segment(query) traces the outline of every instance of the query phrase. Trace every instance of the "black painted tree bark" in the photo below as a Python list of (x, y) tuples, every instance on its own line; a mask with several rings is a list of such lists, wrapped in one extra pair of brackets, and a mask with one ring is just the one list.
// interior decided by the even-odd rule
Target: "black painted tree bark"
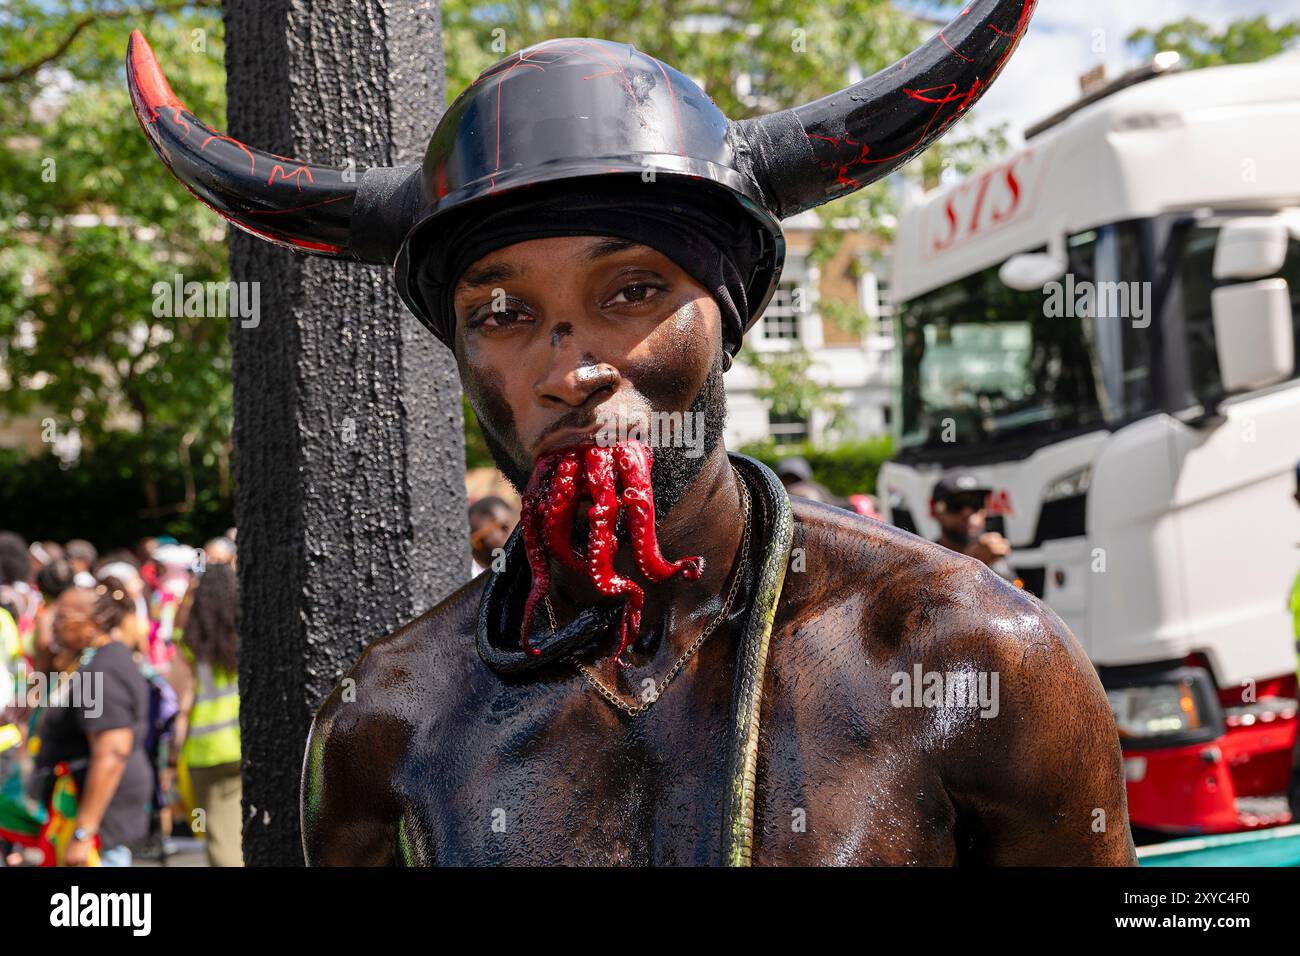
[[(241, 599), (240, 670), (245, 857), (248, 865), (294, 865), (303, 862), (297, 802), (305, 740), (315, 709), (366, 645), (434, 604), (469, 576), (460, 388), (452, 358), (404, 309), (391, 284), (390, 270), (303, 256), (235, 232), (230, 250), (233, 280), (260, 282), (261, 323), (250, 329), (233, 322), (234, 440)], [(335, 0), (227, 0), (225, 9), (230, 135), (278, 154), (358, 167), (418, 162), (445, 102), (438, 0), (356, 0), (341, 7)]]

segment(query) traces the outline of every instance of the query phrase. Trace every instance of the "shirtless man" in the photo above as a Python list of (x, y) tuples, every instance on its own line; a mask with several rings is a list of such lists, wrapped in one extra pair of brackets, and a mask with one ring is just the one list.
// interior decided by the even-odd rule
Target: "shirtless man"
[[(481, 575), (404, 629), (373, 643), (317, 713), (303, 775), (303, 838), (309, 864), (1132, 864), (1120, 751), (1105, 697), (1088, 660), (1058, 618), (971, 559), (846, 512), (787, 496), (772, 471), (723, 447), (724, 372), (777, 286), (784, 249), (779, 220), (862, 187), (915, 156), (962, 115), (996, 76), (1027, 26), (1035, 0), (978, 0), (931, 42), (891, 69), (807, 106), (738, 124), (726, 119), (685, 75), (624, 45), (586, 39), (547, 40), (490, 68), (449, 107), (420, 169), (368, 171), (355, 186), (321, 166), (273, 219), (254, 217), (277, 197), (250, 193), (246, 167), (276, 160), (238, 143), (230, 150), (228, 181), (214, 176), (228, 144), (215, 139), (202, 157), (170, 114), (210, 132), (178, 103), (140, 39), (127, 59), (134, 104), (165, 162), (235, 224), (302, 250), (394, 264), (398, 289), (415, 314), (451, 350), (497, 465), (524, 494), (524, 512), (500, 570)], [(646, 443), (625, 436), (658, 420), (678, 425)]]
[[(755, 864), (1124, 864), (1133, 862), (1118, 741), (1101, 685), (1080, 647), (1057, 617), (975, 561), (885, 525), (802, 499), (793, 501), (793, 548), (806, 560), (786, 575), (773, 627), (760, 742)], [(645, 716), (629, 720), (563, 661), (522, 679), (504, 679), (484, 665), (474, 646), (482, 585), (477, 579), (409, 626), (371, 646), (352, 672), (356, 694), (335, 690), (317, 717), (308, 760), (304, 820), (309, 863), (603, 863), (717, 864), (728, 727), (740, 615), (729, 615)], [(501, 285), (533, 314), (466, 328), (490, 288), (463, 280), (457, 290), (457, 354), (467, 386), (492, 413), (479, 419), (506, 451), (499, 464), (517, 479), (556, 435), (555, 422), (590, 418), (616, 401), (635, 410), (718, 410), (708, 397), (720, 391), (721, 323), (715, 301), (667, 257), (642, 245), (593, 259), (601, 238), (537, 239), (493, 252), (470, 272), (510, 271)], [(701, 553), (705, 572), (697, 581), (674, 579), (647, 593), (642, 629), (650, 647), (620, 672), (608, 647), (583, 659), (601, 683), (635, 705), (643, 680), (657, 681), (721, 610), (743, 537), (741, 495), (722, 443), (717, 440), (657, 526), (665, 554)], [(894, 706), (899, 673), (909, 678), (922, 673), (998, 675), (998, 712), (919, 706)], [(559, 567), (549, 592), (559, 621), (599, 598), (587, 580)], [(590, 311), (591, 292), (628, 279), (645, 284), (615, 290), (613, 305)], [(741, 587), (736, 606), (752, 601), (752, 587)], [(651, 275), (664, 291), (647, 294)]]

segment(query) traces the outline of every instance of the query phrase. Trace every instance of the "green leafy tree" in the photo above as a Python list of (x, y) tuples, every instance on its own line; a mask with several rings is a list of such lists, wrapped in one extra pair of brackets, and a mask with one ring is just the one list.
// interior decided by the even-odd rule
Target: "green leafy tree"
[[(186, 281), (226, 281), (226, 225), (169, 179), (137, 127), (124, 87), (122, 61), (130, 29), (143, 25), (187, 105), (217, 126), (224, 125), (223, 32), (219, 0), (8, 0), (0, 11), (0, 194), (0, 414), (49, 416), (60, 432), (75, 427), (84, 438), (83, 473), (99, 450), (110, 449), (114, 482), (126, 476), (139, 491), (141, 521), (181, 520), (196, 509), (228, 510), (231, 398), (228, 319), (156, 313), (154, 287), (181, 273)], [(807, 101), (844, 85), (853, 70), (866, 75), (905, 54), (932, 32), (934, 25), (901, 13), (887, 0), (847, 0), (823, 6), (780, 0), (647, 5), (623, 0), (546, 4), (449, 1), (443, 5), (450, 97), (507, 52), (551, 36), (590, 35), (624, 38), (697, 78), (730, 116), (745, 117)], [(894, 202), (890, 191), (879, 185), (825, 208), (826, 216), (856, 216), (865, 229), (886, 223)], [(932, 186), (945, 164), (965, 168), (990, 149), (988, 138), (967, 138), (930, 154), (914, 169)], [(481, 437), (470, 433), (470, 447), (482, 452)]]
[(1273, 26), (1266, 15), (1233, 20), (1221, 31), (1193, 18), (1185, 18), (1154, 29), (1140, 29), (1130, 34), (1126, 41), (1133, 47), (1149, 54), (1169, 50), (1177, 51), (1190, 69), (1227, 64), (1253, 62), (1278, 54), (1300, 38), (1300, 19), (1293, 19)]
[(758, 373), (759, 383), (753, 393), (767, 403), (771, 411), (779, 415), (792, 415), (809, 421), (817, 411), (826, 415), (826, 428), (833, 433), (845, 425), (846, 402), (843, 397), (818, 383), (812, 373), (816, 363), (811, 353), (800, 343), (788, 350), (765, 352), (752, 350), (741, 354), (742, 360)]
[(226, 319), (171, 314), (155, 308), (154, 285), (181, 273), (186, 281), (211, 282), (227, 278), (225, 230), (220, 220), (167, 180), (134, 118), (123, 81), (122, 61), (130, 28), (148, 22), (151, 38), (194, 111), (220, 120), (224, 113), (224, 74), (219, 3), (163, 3), (11, 2), (0, 22), (0, 179), (0, 311), (0, 410), (9, 414), (42, 414), (59, 433), (75, 427), (84, 439), (88, 468), (97, 447), (114, 446), (116, 467), (133, 467), (140, 494), (139, 517), (154, 522), (195, 510), (200, 499), (194, 469), (216, 469), (219, 497), (229, 498), (230, 361)]

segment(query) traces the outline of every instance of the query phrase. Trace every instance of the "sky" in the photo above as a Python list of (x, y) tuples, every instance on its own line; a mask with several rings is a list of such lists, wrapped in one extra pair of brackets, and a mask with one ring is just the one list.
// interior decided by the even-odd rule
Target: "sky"
[[(1274, 22), (1300, 18), (1300, 0), (1041, 0), (1028, 32), (1000, 78), (979, 103), (971, 119), (976, 129), (1008, 122), (1014, 139), (1019, 139), (1018, 131), (1079, 98), (1078, 77), (1099, 63), (1105, 63), (1108, 77), (1114, 77), (1144, 60), (1125, 44), (1125, 38), (1135, 29), (1160, 26), (1190, 16), (1220, 28), (1231, 20), (1265, 14)], [(923, 4), (905, 3), (905, 8), (924, 9)]]

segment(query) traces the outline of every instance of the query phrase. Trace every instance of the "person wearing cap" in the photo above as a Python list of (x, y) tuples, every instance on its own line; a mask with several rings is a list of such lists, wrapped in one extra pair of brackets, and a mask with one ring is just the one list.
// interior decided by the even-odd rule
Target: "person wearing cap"
[(75, 572), (91, 574), (93, 580), (93, 570), (98, 560), (98, 551), (92, 543), (83, 539), (74, 539), (67, 542), (64, 547), (65, 554), (71, 563)]
[[(495, 462), (522, 495), (520, 527), (508, 538), (503, 560), (400, 631), (372, 644), (317, 714), (308, 741), (301, 796), (304, 851), (308, 864), (932, 864), (977, 863), (1132, 864), (1121, 757), (1107, 700), (1085, 655), (1057, 617), (932, 544), (866, 519), (791, 496), (770, 468), (724, 447), (724, 373), (777, 287), (785, 249), (779, 220), (851, 192), (896, 169), (949, 127), (995, 78), (1029, 23), (1035, 0), (976, 0), (938, 36), (895, 67), (809, 105), (741, 122), (730, 121), (689, 77), (627, 44), (583, 37), (545, 41), (491, 66), (446, 110), (419, 168), (368, 171), (349, 180), (316, 164), (289, 192), (254, 171), (289, 161), (222, 138), (180, 104), (137, 33), (126, 70), (139, 120), (168, 167), (239, 227), (306, 252), (392, 264), (399, 292), (415, 314), (450, 350)], [(1002, 693), (983, 710), (956, 714), (890, 693), (914, 671), (998, 674)], [(701, 424), (701, 443), (626, 437), (622, 427), (663, 420)]]
[(940, 525), (940, 534), (937, 543), (955, 552), (976, 558), (1008, 582), (1017, 583), (1019, 579), (1009, 560), (1011, 549), (1009, 542), (1000, 533), (986, 530), (987, 500), (991, 490), (972, 474), (959, 473), (944, 476), (935, 484), (931, 498), (931, 514)]
[(835, 503), (834, 497), (829, 490), (814, 480), (812, 468), (805, 458), (798, 456), (789, 456), (778, 461), (775, 470), (778, 477), (789, 494), (798, 496), (825, 503)]
[(235, 565), (237, 552), (234, 540), (225, 536), (210, 538), (205, 544), (203, 550), (203, 559), (206, 565), (223, 564)]

